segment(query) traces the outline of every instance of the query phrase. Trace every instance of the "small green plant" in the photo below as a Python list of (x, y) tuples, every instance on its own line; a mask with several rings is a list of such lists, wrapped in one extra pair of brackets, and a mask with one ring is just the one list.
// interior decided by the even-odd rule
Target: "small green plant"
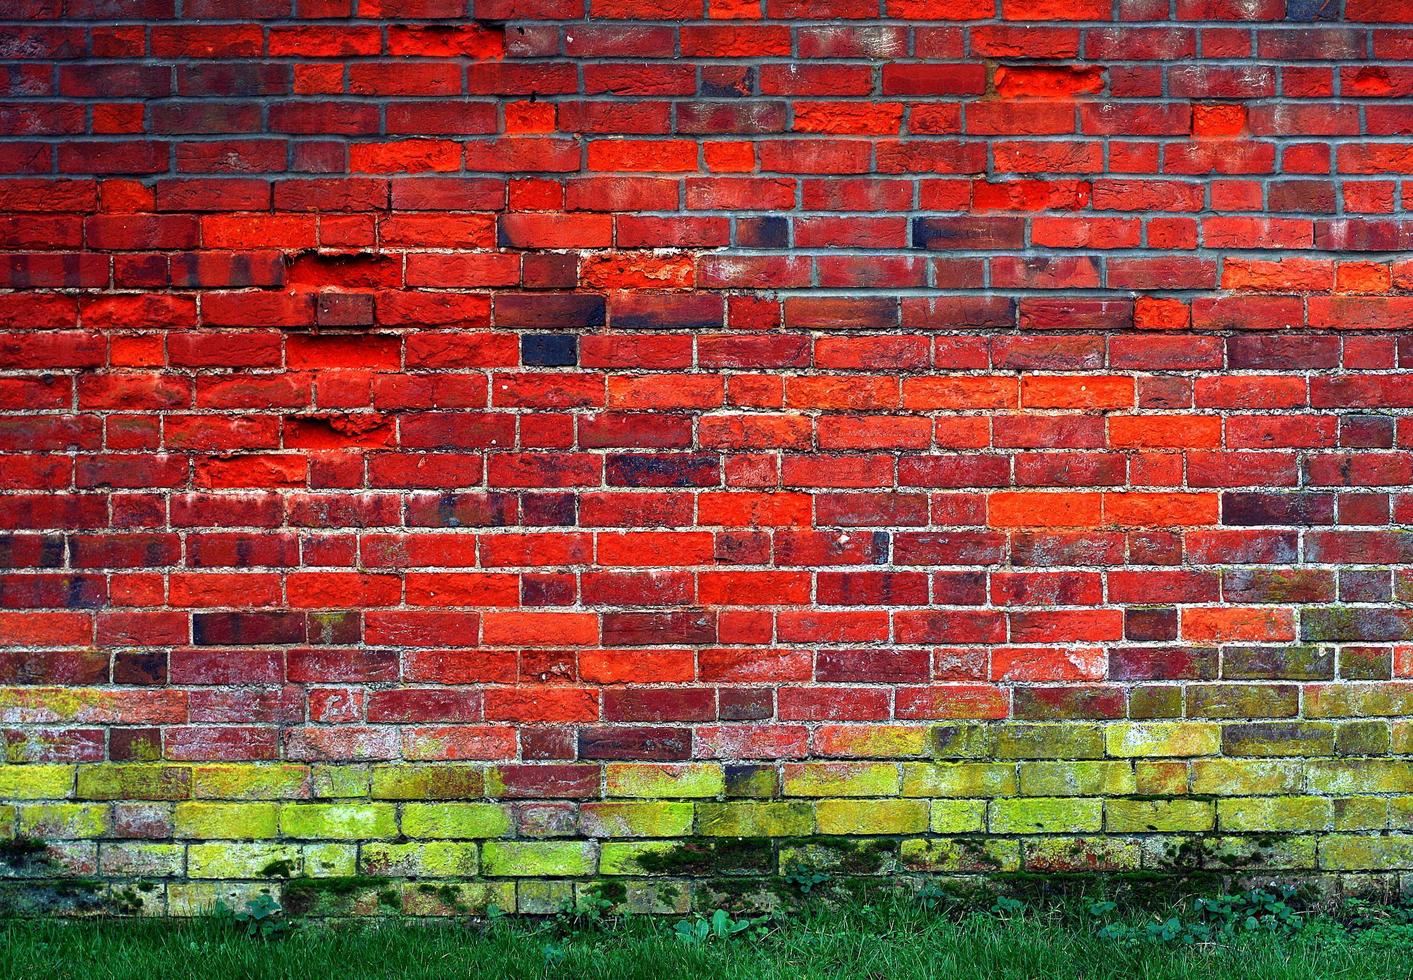
[(290, 923), (284, 916), (284, 909), (270, 894), (263, 893), (248, 901), (242, 909), (236, 910), (218, 901), (214, 914), (217, 920), (229, 923), (249, 938), (267, 940), (285, 935), (290, 930)]
[(717, 909), (708, 917), (697, 917), (678, 921), (673, 930), (679, 940), (690, 945), (701, 945), (712, 941), (725, 940), (748, 934), (756, 938), (763, 938), (767, 931), (768, 917), (734, 919), (725, 909)]
[(923, 908), (931, 912), (950, 906), (954, 903), (954, 896), (935, 881), (929, 879), (919, 889), (916, 894), (917, 899)]
[(829, 874), (820, 870), (812, 869), (800, 862), (791, 862), (785, 869), (784, 877), (785, 881), (797, 889), (801, 895), (808, 897), (815, 888), (826, 883), (831, 879)]
[(991, 914), (1003, 918), (1012, 918), (1022, 916), (1026, 909), (1025, 902), (1003, 895), (996, 897), (995, 901), (990, 910)]
[[(1302, 919), (1292, 903), (1295, 895), (1293, 888), (1270, 891), (1254, 889), (1240, 894), (1196, 898), (1192, 904), (1190, 917), (1174, 915), (1161, 920), (1138, 925), (1114, 921), (1108, 922), (1097, 932), (1100, 938), (1130, 945), (1143, 944), (1190, 944), (1233, 941), (1246, 934), (1261, 933), (1285, 937), (1293, 935), (1303, 927)], [(1117, 909), (1113, 902), (1095, 902), (1089, 908), (1090, 914), (1099, 919), (1107, 918)]]
[(614, 903), (596, 894), (586, 893), (575, 899), (566, 900), (556, 914), (554, 921), (557, 930), (562, 934), (568, 934), (576, 931), (595, 930), (602, 929), (613, 920)]

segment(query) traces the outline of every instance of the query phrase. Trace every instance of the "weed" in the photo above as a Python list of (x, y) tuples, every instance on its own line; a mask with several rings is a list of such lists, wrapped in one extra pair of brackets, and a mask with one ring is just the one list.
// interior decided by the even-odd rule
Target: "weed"
[(830, 875), (820, 870), (812, 869), (800, 862), (791, 862), (785, 869), (784, 880), (795, 887), (803, 896), (808, 897), (816, 887), (826, 883), (830, 880)]
[(708, 917), (698, 917), (680, 920), (675, 924), (674, 933), (680, 941), (692, 945), (700, 945), (713, 941), (729, 939), (749, 933), (753, 938), (762, 939), (768, 932), (767, 917), (734, 919), (725, 909), (717, 909)]
[(284, 916), (284, 909), (269, 893), (262, 893), (253, 899), (247, 901), (243, 909), (233, 910), (223, 902), (217, 903), (214, 913), (216, 919), (230, 924), (249, 938), (267, 940), (278, 938), (288, 933), (291, 924)]

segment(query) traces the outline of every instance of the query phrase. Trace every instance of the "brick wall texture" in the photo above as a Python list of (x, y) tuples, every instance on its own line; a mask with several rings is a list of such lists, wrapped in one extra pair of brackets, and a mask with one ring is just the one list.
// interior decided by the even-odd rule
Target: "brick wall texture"
[(0, 909), (191, 911), (270, 888), (300, 907), (363, 912), (546, 911), (590, 887), (645, 911), (773, 895), (771, 876), (797, 862), (847, 875), (1110, 871), (1291, 874), (1342, 887), (1390, 887), (1413, 869), (1413, 282), (1413, 1), (1396, 0), (171, 0), (8, 0), (0, 41), (0, 840)]

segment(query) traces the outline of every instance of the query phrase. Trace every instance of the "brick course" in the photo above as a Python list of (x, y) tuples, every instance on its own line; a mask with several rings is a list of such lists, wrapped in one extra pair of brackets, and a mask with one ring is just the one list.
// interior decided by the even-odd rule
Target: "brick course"
[[(4, 911), (114, 908), (185, 914), (278, 885), (289, 907), (326, 912), (548, 911), (596, 881), (640, 911), (715, 906), (798, 861), (851, 874), (1100, 871), (1298, 875), (1337, 887), (1394, 889), (1413, 873), (1413, 329), (1413, 2), (1387, 0), (356, 0), (16, 0), (0, 30), (0, 808), (0, 892)], [(386, 883), (320, 889), (357, 874)]]

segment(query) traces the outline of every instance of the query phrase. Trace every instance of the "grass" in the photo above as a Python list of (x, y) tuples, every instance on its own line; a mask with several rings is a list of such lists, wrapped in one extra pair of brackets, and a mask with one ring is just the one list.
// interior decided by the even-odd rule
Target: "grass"
[(301, 925), (282, 939), (249, 939), (225, 921), (13, 921), (0, 924), (0, 976), (60, 980), (69, 977), (158, 980), (170, 977), (460, 977), (591, 977), (596, 980), (684, 980), (693, 977), (734, 977), (741, 980), (796, 979), (800, 977), (861, 977), (892, 980), (997, 977), (1160, 979), (1164, 977), (1318, 977), (1322, 980), (1362, 977), (1406, 977), (1413, 973), (1403, 933), (1350, 932), (1326, 918), (1286, 936), (1253, 935), (1226, 942), (1185, 946), (1114, 942), (1098, 935), (1098, 925), (1075, 908), (1015, 914), (930, 912), (915, 901), (886, 897), (872, 905), (827, 906), (815, 903), (778, 923), (702, 943), (681, 942), (670, 922), (639, 917), (571, 930), (553, 924), (503, 921), (493, 925), (386, 921), (379, 924)]
[(1183, 945), (1115, 942), (1098, 936), (1098, 925), (1073, 908), (1006, 916), (983, 912), (948, 914), (927, 911), (914, 901), (885, 899), (876, 904), (833, 908), (814, 903), (785, 920), (729, 938), (690, 945), (676, 937), (672, 922), (643, 918), (615, 920), (594, 928), (566, 930), (552, 923), (436, 924), (391, 920), (377, 924), (301, 925), (282, 938), (267, 941), (239, 935), (232, 924), (208, 919), (181, 921), (12, 921), (0, 924), (0, 978), (93, 978), (290, 977), (429, 978), (460, 977), (521, 978), (566, 977), (680, 980), (687, 978), (875, 978), (893, 980), (964, 978), (1190, 978), (1380, 978), (1413, 976), (1408, 936), (1403, 932), (1349, 931), (1330, 920), (1315, 921), (1291, 935), (1250, 935), (1228, 942)]

